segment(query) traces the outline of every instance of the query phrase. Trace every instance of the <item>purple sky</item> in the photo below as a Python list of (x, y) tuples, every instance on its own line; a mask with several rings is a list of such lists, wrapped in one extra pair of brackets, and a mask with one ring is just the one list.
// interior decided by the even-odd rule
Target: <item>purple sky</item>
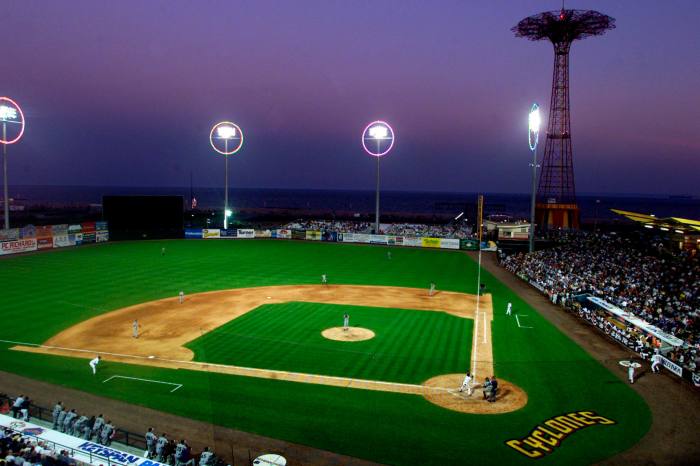
[[(395, 149), (382, 161), (383, 189), (508, 192), (527, 192), (530, 187), (527, 140), (527, 111), (534, 100), (548, 110), (553, 56), (551, 44), (515, 38), (509, 29), (525, 16), (560, 7), (560, 1), (334, 1), (330, 0), (238, 1), (58, 1), (6, 0), (2, 5), (3, 33), (0, 92), (19, 101), (29, 122), (23, 140), (10, 148), (10, 184), (55, 184), (149, 186), (187, 186), (191, 170), (197, 186), (223, 185), (223, 160), (208, 147), (208, 129), (218, 120), (229, 119), (243, 127), (247, 142), (231, 164), (231, 185), (240, 187), (374, 189), (374, 163), (360, 148), (360, 134), (366, 123), (380, 117), (393, 124), (397, 138)], [(575, 170), (578, 192), (700, 194), (700, 35), (697, 30), (700, 2), (691, 0), (668, 3), (655, 0), (597, 1), (567, 1), (568, 8), (595, 9), (617, 18), (617, 30), (574, 44), (571, 59), (571, 103)]]

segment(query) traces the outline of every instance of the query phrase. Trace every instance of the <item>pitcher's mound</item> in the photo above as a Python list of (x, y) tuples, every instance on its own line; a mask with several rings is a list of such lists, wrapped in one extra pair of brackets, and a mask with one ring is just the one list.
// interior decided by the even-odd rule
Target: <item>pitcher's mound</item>
[(330, 340), (343, 341), (347, 341), (351, 342), (367, 340), (371, 339), (375, 337), (375, 333), (368, 329), (357, 327), (350, 327), (346, 330), (343, 330), (343, 327), (334, 327), (326, 329), (322, 332), (322, 336)]
[(458, 392), (465, 374), (447, 374), (429, 379), (423, 384), (426, 388), (425, 398), (429, 401), (444, 408), (465, 413), (480, 414), (497, 414), (515, 411), (524, 407), (527, 403), (527, 395), (522, 389), (507, 381), (498, 378), (499, 387), (495, 402), (488, 402), (483, 399), (483, 391), (480, 380), (474, 388), (472, 395), (468, 396), (465, 392)]

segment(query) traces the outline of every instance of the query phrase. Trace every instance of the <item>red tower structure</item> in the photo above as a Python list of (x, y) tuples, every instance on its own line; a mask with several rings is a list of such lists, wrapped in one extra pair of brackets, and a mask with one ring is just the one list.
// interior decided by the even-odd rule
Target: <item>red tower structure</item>
[(523, 37), (533, 41), (548, 40), (554, 45), (554, 65), (552, 87), (544, 155), (539, 180), (536, 203), (536, 221), (540, 228), (544, 230), (555, 228), (574, 229), (579, 228), (579, 210), (576, 199), (573, 164), (570, 117), (569, 84), (569, 52), (573, 41), (604, 34), (607, 30), (615, 28), (615, 19), (596, 11), (564, 9), (540, 13), (521, 20), (512, 30), (517, 37)]

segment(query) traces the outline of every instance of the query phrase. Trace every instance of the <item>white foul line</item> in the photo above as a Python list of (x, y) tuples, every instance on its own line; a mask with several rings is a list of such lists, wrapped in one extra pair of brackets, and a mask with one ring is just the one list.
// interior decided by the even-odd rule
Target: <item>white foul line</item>
[(113, 379), (118, 378), (133, 380), (156, 383), (171, 385), (177, 386), (169, 392), (171, 393), (177, 390), (183, 386), (182, 384), (173, 383), (155, 380), (139, 378), (126, 376), (114, 375), (103, 381), (105, 383)]
[(521, 325), (519, 321), (518, 314), (516, 314), (516, 320), (519, 328), (534, 328), (530, 326), (525, 326)]

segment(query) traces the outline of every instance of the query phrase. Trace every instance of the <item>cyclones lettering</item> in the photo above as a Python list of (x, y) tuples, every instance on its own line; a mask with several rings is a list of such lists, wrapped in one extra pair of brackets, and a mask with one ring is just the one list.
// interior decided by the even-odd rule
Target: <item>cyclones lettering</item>
[(560, 446), (564, 439), (573, 433), (586, 427), (594, 425), (609, 425), (616, 424), (616, 421), (603, 417), (592, 411), (579, 411), (550, 418), (534, 428), (529, 435), (521, 439), (513, 439), (505, 441), (506, 445), (523, 455), (535, 459), (539, 459), (554, 452), (555, 448)]

